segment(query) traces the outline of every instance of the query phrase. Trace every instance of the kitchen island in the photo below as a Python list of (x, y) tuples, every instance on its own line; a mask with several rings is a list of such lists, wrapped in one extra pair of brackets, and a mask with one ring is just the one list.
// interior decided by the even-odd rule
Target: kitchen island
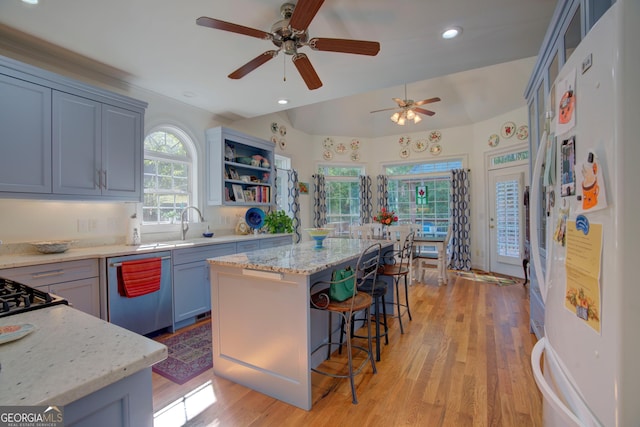
[(377, 241), (330, 238), (325, 240), (323, 249), (315, 249), (313, 241), (209, 259), (211, 280), (213, 357), (215, 374), (306, 410), (312, 407), (311, 368), (322, 362), (324, 353), (318, 352), (312, 356), (312, 350), (327, 339), (327, 313), (309, 309), (310, 285), (319, 280), (329, 280), (333, 270), (348, 265), (354, 266), (361, 252), (374, 243), (382, 243), (383, 251), (393, 244), (389, 241)]
[(0, 345), (0, 406), (15, 405), (29, 405), (64, 406), (64, 425), (85, 426), (153, 426), (151, 366), (167, 357), (166, 346), (65, 305), (58, 305), (0, 318), (0, 326), (30, 324), (35, 327), (34, 331), (17, 340)]

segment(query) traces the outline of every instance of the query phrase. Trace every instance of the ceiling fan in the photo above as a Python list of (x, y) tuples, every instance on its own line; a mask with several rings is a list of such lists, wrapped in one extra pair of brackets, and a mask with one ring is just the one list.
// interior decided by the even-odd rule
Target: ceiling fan
[(307, 28), (324, 2), (324, 0), (300, 0), (296, 3), (284, 3), (279, 10), (283, 19), (273, 24), (269, 33), (268, 32), (208, 17), (201, 17), (196, 20), (197, 25), (227, 31), (271, 41), (279, 49), (266, 51), (231, 73), (228, 77), (232, 79), (239, 79), (275, 57), (281, 51), (292, 56), (292, 61), (309, 89), (313, 90), (321, 87), (322, 83), (310, 61), (305, 53), (298, 53), (298, 49), (308, 45), (313, 50), (345, 53), (374, 56), (379, 52), (380, 46), (378, 42), (347, 39), (327, 38), (309, 38)]
[(400, 107), (400, 111), (395, 112), (390, 118), (394, 123), (403, 126), (408, 121), (413, 120), (417, 125), (422, 119), (418, 114), (425, 114), (423, 115), (433, 116), (435, 112), (419, 107), (425, 104), (441, 101), (442, 100), (438, 97), (431, 98), (416, 102), (411, 99), (407, 99), (407, 94), (406, 83), (405, 86), (405, 99), (391, 98), (399, 105), (395, 107), (371, 111), (371, 113), (393, 110)]

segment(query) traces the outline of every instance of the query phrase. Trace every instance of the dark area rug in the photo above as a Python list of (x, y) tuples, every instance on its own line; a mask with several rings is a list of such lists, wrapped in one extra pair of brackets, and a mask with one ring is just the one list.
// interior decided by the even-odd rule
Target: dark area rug
[(152, 369), (155, 373), (159, 374), (180, 385), (195, 377), (213, 366), (212, 355), (212, 339), (211, 322), (209, 321), (196, 327), (182, 331), (179, 331), (175, 334), (168, 336), (155, 338), (155, 340), (162, 343), (168, 347), (168, 358), (154, 365)]

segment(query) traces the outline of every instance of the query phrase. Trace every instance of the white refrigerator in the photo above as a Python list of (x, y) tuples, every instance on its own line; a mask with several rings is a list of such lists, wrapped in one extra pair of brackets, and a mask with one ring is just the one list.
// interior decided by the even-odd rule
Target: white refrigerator
[[(539, 279), (545, 306), (544, 336), (534, 347), (531, 360), (535, 378), (543, 396), (543, 417), (545, 426), (640, 426), (640, 66), (640, 0), (617, 0), (593, 27), (573, 52), (559, 72), (550, 96), (549, 133), (543, 136), (532, 173), (532, 195), (547, 193), (546, 274)], [(536, 233), (532, 233), (532, 267), (543, 272), (539, 254)], [(532, 196), (531, 224), (538, 224), (539, 198)]]

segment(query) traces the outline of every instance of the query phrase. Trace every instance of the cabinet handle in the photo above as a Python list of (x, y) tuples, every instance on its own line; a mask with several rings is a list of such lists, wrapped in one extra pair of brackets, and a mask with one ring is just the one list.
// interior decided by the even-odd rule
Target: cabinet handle
[(99, 189), (103, 188), (102, 187), (102, 175), (100, 170), (97, 170), (97, 184)]
[(107, 171), (105, 170), (102, 171), (104, 177), (103, 184), (103, 189), (107, 190)]
[(36, 279), (38, 278), (42, 278), (46, 277), (63, 275), (64, 274), (64, 270), (62, 269), (60, 270), (56, 270), (47, 272), (37, 273), (32, 274), (32, 278)]

